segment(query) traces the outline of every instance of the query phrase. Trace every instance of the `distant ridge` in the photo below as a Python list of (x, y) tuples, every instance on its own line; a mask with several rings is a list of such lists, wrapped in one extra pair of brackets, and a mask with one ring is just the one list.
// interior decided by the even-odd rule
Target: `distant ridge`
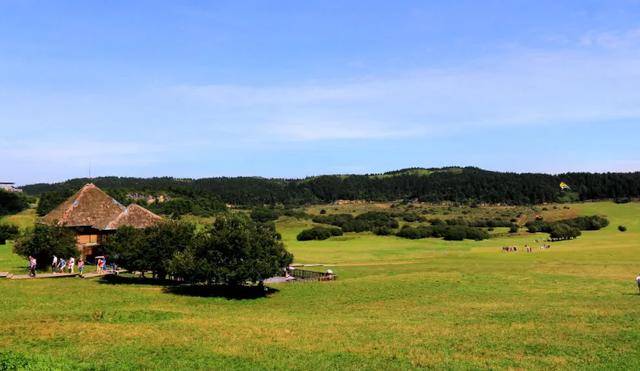
[[(92, 182), (106, 191), (123, 193), (130, 192), (155, 194), (164, 193), (178, 197), (194, 199), (198, 195), (214, 196), (222, 202), (238, 205), (279, 204), (298, 204), (354, 200), (380, 201), (405, 200), (495, 203), (519, 205), (561, 201), (572, 201), (598, 199), (619, 199), (640, 197), (640, 172), (622, 173), (568, 173), (555, 175), (535, 173), (515, 173), (490, 171), (474, 167), (449, 166), (441, 168), (430, 168), (414, 167), (374, 174), (356, 174), (322, 175), (296, 179), (249, 177), (219, 177), (198, 179), (163, 177), (145, 178), (123, 177), (103, 177), (91, 178)], [(22, 187), (27, 194), (34, 195), (55, 191), (74, 191), (80, 189), (90, 179), (78, 178), (55, 184), (40, 183)], [(560, 187), (560, 182), (564, 182), (571, 186), (571, 191), (563, 191)]]

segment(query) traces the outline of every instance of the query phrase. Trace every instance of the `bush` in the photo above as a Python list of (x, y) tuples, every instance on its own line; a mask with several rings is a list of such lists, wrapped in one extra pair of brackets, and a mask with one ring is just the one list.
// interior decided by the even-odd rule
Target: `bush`
[(528, 232), (533, 233), (540, 232), (551, 233), (555, 224), (564, 224), (579, 231), (584, 230), (598, 230), (609, 225), (609, 222), (606, 218), (598, 216), (583, 216), (571, 219), (563, 220), (553, 223), (548, 223), (537, 219), (535, 222), (528, 222), (526, 225)]
[(490, 237), (487, 232), (479, 228), (460, 225), (438, 225), (436, 226), (419, 226), (417, 227), (405, 226), (396, 233), (396, 236), (411, 239), (419, 239), (431, 237), (436, 238), (443, 238), (450, 241), (467, 239), (480, 240), (487, 239)]
[(413, 227), (405, 225), (395, 235), (402, 238), (413, 239), (420, 239), (434, 236), (433, 235), (433, 227), (423, 226)]
[(312, 227), (314, 228), (307, 229), (300, 232), (297, 236), (297, 241), (321, 240), (325, 240), (333, 236), (341, 236), (343, 233), (342, 229), (334, 227)]
[(627, 227), (623, 225), (619, 225), (618, 228), (619, 231), (621, 232), (625, 232), (627, 231)]
[(6, 244), (6, 241), (15, 239), (19, 234), (19, 229), (17, 226), (10, 224), (0, 224), (0, 245)]
[(250, 216), (253, 221), (261, 223), (265, 223), (269, 221), (273, 221), (278, 219), (279, 215), (277, 211), (269, 208), (260, 207), (252, 210)]
[(379, 236), (386, 236), (394, 234), (394, 230), (391, 228), (384, 226), (380, 227), (378, 227), (374, 229), (373, 233)]
[(416, 222), (423, 221), (423, 217), (417, 214), (418, 213), (409, 212), (407, 213), (402, 214), (402, 219), (407, 222)]
[(54, 255), (61, 257), (77, 257), (79, 252), (76, 246), (76, 241), (74, 233), (67, 228), (37, 224), (34, 228), (27, 231), (24, 236), (20, 237), (16, 242), (14, 249), (15, 253), (26, 258), (32, 256), (36, 258), (38, 268), (42, 269), (48, 266), (51, 262)]
[(553, 223), (550, 228), (550, 238), (554, 240), (563, 240), (572, 239), (577, 237), (581, 235), (581, 231), (577, 228), (567, 224), (563, 223)]
[(372, 231), (377, 228), (385, 226), (391, 228), (397, 228), (399, 225), (398, 221), (390, 214), (382, 212), (368, 212), (354, 217), (350, 214), (343, 214), (325, 215), (315, 216), (312, 220), (317, 223), (328, 224), (340, 227), (345, 232), (357, 232)]
[(511, 224), (510, 226), (509, 233), (518, 233), (519, 229), (517, 225), (515, 224)]

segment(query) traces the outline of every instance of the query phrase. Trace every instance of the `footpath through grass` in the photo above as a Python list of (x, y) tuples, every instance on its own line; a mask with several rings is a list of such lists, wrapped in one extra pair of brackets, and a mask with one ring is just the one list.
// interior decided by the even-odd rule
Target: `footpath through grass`
[[(640, 369), (640, 296), (633, 280), (640, 271), (640, 204), (595, 203), (570, 205), (577, 214), (607, 214), (612, 224), (604, 231), (586, 232), (577, 240), (552, 244), (552, 249), (527, 253), (501, 253), (500, 245), (531, 243), (544, 235), (530, 235), (476, 242), (448, 242), (432, 239), (412, 241), (366, 234), (351, 234), (325, 241), (297, 242), (294, 237), (306, 224), (286, 219), (277, 225), (297, 262), (330, 263), (341, 278), (335, 282), (273, 285), (279, 291), (267, 298), (238, 300), (216, 295), (176, 294), (159, 284), (108, 283), (98, 280), (67, 279), (14, 281), (0, 280), (0, 335), (0, 369), (4, 358), (39, 368), (58, 367), (64, 369), (102, 368), (207, 369), (322, 369), (493, 368)], [(617, 232), (618, 224), (627, 225), (629, 232)], [(0, 247), (0, 255), (6, 260), (7, 248)]]

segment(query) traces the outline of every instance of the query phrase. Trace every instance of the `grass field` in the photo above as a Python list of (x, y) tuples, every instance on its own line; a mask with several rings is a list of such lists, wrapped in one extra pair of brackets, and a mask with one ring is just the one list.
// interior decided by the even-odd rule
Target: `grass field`
[[(289, 250), (294, 253), (296, 262), (330, 264), (339, 277), (336, 282), (273, 285), (277, 292), (266, 298), (240, 300), (217, 296), (177, 294), (162, 285), (75, 279), (0, 281), (0, 365), (11, 362), (46, 369), (52, 366), (63, 369), (106, 368), (210, 369), (215, 368), (252, 369), (291, 368), (295, 369), (520, 368), (640, 369), (640, 296), (633, 280), (640, 271), (640, 203), (618, 204), (602, 202), (571, 205), (547, 211), (577, 215), (604, 214), (612, 223), (603, 231), (586, 232), (577, 240), (555, 243), (550, 250), (536, 249), (533, 254), (500, 252), (499, 246), (532, 244), (545, 236), (526, 234), (482, 241), (447, 242), (435, 239), (411, 240), (354, 233), (324, 241), (297, 242), (294, 236), (309, 223), (284, 218), (277, 225)], [(0, 271), (10, 269), (17, 261), (8, 248), (0, 245)], [(630, 229), (624, 233), (616, 230), (621, 223)]]

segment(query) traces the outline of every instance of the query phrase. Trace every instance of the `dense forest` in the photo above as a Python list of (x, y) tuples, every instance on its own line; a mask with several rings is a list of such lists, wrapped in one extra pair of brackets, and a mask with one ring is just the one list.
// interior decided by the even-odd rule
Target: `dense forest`
[[(144, 179), (121, 177), (78, 178), (55, 184), (37, 184), (24, 186), (23, 190), (29, 195), (42, 196), (49, 203), (54, 203), (91, 181), (123, 202), (131, 194), (165, 195), (174, 200), (163, 207), (188, 209), (205, 205), (203, 212), (223, 208), (225, 204), (248, 206), (277, 204), (294, 205), (330, 202), (338, 200), (369, 200), (373, 201), (416, 200), (431, 202), (449, 201), (473, 204), (484, 203), (517, 205), (536, 204), (548, 202), (605, 199), (625, 200), (631, 198), (640, 197), (640, 172), (628, 173), (570, 173), (554, 175), (534, 173), (509, 173), (489, 171), (471, 167), (450, 167), (433, 169), (412, 168), (380, 174), (352, 175), (328, 175), (296, 179), (271, 179), (256, 177), (226, 177), (195, 179), (181, 179), (166, 177)], [(559, 182), (566, 182), (572, 189), (564, 191), (560, 189)]]

